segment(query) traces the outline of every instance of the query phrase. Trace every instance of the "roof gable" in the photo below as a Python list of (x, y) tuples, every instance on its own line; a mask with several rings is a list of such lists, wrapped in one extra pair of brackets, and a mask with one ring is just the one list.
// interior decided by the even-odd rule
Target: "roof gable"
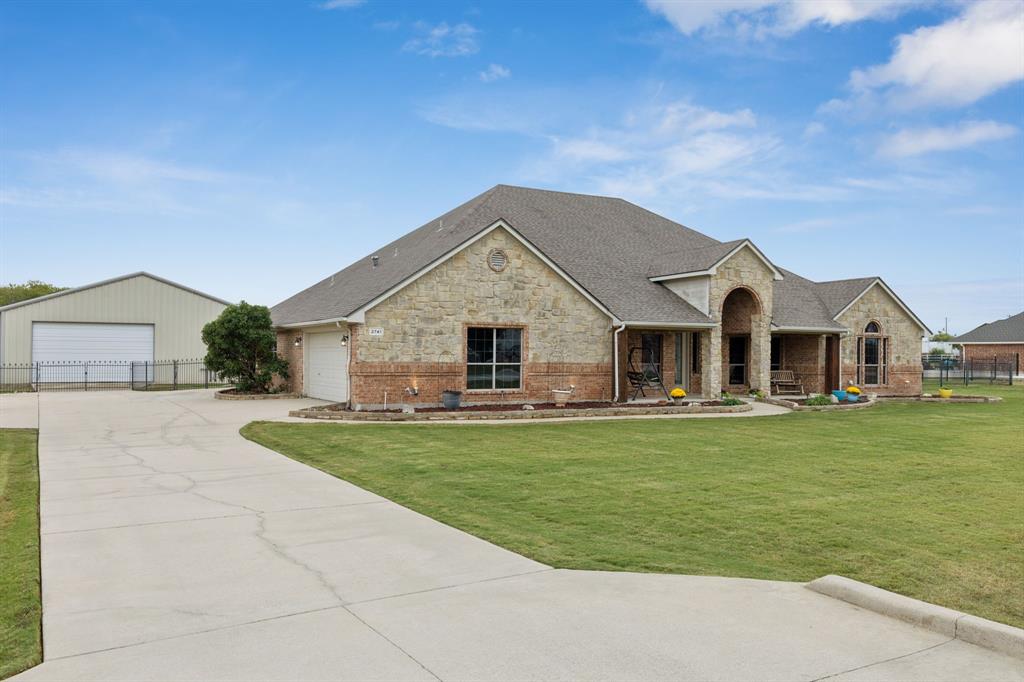
[(70, 295), (139, 277), (145, 277), (169, 286), (177, 288), (198, 296), (226, 305), (233, 305), (228, 301), (224, 300), (144, 271), (140, 271), (112, 278), (34, 298), (28, 299), (0, 307), (0, 312), (34, 304), (60, 297)]
[(842, 308), (839, 312), (835, 314), (834, 319), (837, 319), (873, 288), (877, 287), (884, 291), (924, 332), (928, 333), (932, 332), (927, 326), (896, 294), (881, 278), (876, 277), (870, 279), (870, 283), (859, 293)]

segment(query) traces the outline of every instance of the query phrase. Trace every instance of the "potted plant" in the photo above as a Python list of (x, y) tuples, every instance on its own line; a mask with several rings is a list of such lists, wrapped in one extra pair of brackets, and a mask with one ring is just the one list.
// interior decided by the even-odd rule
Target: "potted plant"
[(680, 387), (676, 387), (670, 392), (670, 396), (672, 399), (674, 404), (678, 406), (686, 405), (685, 404), (684, 400), (687, 394), (686, 394), (685, 390)]
[(847, 397), (846, 398), (848, 402), (858, 402), (861, 394), (861, 389), (854, 385), (852, 385), (846, 388)]
[(944, 399), (948, 399), (952, 397), (953, 393), (953, 389), (949, 387), (944, 386), (940, 386), (938, 393), (940, 398)]
[(568, 400), (572, 393), (572, 387), (568, 389), (553, 389), (552, 392), (553, 400), (556, 407), (566, 407)]
[(454, 389), (450, 389), (442, 391), (442, 404), (445, 409), (450, 410), (455, 410), (459, 408), (461, 404), (461, 400), (462, 392)]

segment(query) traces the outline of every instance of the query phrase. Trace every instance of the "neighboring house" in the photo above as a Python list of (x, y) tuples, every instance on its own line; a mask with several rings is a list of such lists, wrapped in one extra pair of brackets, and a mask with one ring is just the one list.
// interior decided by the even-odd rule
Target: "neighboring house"
[(669, 388), (679, 385), (695, 396), (716, 397), (723, 391), (769, 390), (771, 369), (793, 370), (809, 392), (823, 392), (855, 381), (880, 394), (919, 394), (921, 389), (920, 341), (928, 329), (879, 277), (816, 283), (779, 268), (746, 238), (722, 243), (623, 200), (499, 185), (272, 308), (280, 352), (291, 361), (293, 389), (309, 396), (350, 403), (357, 408), (404, 402), (436, 404), (443, 389), (462, 390), (465, 403), (548, 401), (552, 389), (574, 386), (573, 400), (626, 400), (634, 393), (629, 380), (654, 368)]
[(964, 352), (963, 356), (966, 361), (979, 360), (995, 360), (1011, 363), (1015, 375), (1021, 375), (1022, 371), (1021, 359), (1024, 354), (1024, 311), (1017, 314), (998, 321), (983, 324), (969, 332), (955, 338), (952, 342), (963, 346)]
[(229, 302), (144, 272), (139, 272), (0, 307), (0, 364), (13, 365), (60, 362), (148, 362), (179, 359), (202, 358), (207, 352), (200, 336), (203, 325), (216, 318)]

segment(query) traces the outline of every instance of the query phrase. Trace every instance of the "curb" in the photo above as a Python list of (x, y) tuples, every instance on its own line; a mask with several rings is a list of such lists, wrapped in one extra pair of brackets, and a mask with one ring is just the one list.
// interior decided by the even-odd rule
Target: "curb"
[(981, 618), (898, 594), (864, 583), (837, 575), (828, 575), (805, 584), (808, 589), (833, 598), (844, 601), (877, 613), (902, 620), (947, 636), (1013, 656), (1024, 660), (1024, 629)]

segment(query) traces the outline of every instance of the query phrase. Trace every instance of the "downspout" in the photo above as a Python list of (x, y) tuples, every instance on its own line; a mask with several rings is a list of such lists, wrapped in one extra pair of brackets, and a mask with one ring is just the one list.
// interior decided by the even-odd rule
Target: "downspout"
[(613, 355), (614, 377), (614, 393), (615, 395), (614, 402), (619, 402), (620, 394), (619, 351), (619, 334), (626, 329), (626, 324), (622, 323), (620, 327), (615, 330), (613, 336)]

